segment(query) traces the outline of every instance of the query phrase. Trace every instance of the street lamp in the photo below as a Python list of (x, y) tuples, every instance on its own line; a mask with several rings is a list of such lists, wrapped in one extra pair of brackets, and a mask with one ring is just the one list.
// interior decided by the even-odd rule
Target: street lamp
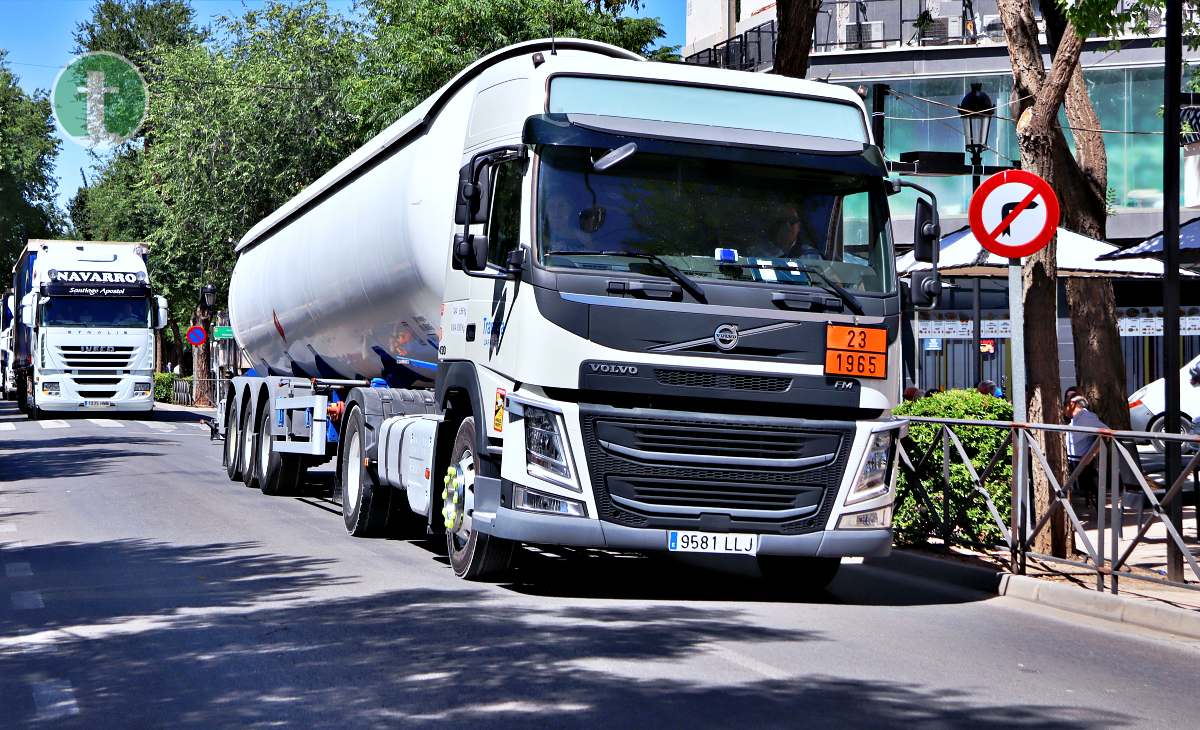
[(215, 304), (216, 294), (216, 287), (211, 284), (207, 284), (202, 287), (200, 302), (201, 309), (207, 311), (211, 311)]
[[(972, 192), (979, 187), (983, 151), (987, 148), (991, 124), (994, 114), (994, 104), (991, 98), (984, 92), (982, 83), (971, 83), (971, 89), (961, 100), (957, 110), (962, 120), (965, 146), (966, 150), (971, 156), (972, 178)], [(973, 344), (974, 378), (976, 385), (983, 380), (983, 357), (981, 349), (981, 283), (977, 276), (973, 281), (972, 298), (973, 320)]]
[(973, 190), (978, 187), (980, 180), (979, 174), (982, 164), (982, 153), (988, 146), (991, 124), (995, 110), (993, 101), (983, 90), (983, 83), (971, 83), (971, 89), (961, 100), (957, 110), (962, 120), (966, 150), (971, 156)]

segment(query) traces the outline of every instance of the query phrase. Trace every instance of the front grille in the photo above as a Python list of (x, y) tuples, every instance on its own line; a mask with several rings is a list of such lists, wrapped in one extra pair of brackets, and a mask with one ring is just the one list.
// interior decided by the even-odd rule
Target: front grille
[(101, 352), (85, 351), (83, 346), (59, 346), (58, 351), (66, 369), (86, 372), (100, 370), (118, 371), (130, 367), (130, 361), (133, 357), (135, 348), (131, 346), (113, 346), (111, 352)]
[(78, 385), (83, 386), (113, 386), (117, 385), (121, 382), (121, 378), (117, 377), (98, 377), (76, 376), (71, 379)]
[(827, 523), (849, 455), (852, 430), (819, 427), (750, 424), (686, 418), (628, 417), (585, 409), (580, 409), (588, 463), (600, 519), (633, 527), (798, 534), (819, 530)]
[(791, 387), (792, 379), (788, 377), (712, 372), (661, 369), (655, 369), (655, 377), (660, 384), (678, 387), (776, 392), (785, 392)]
[(80, 390), (78, 392), (80, 397), (92, 399), (104, 399), (113, 398), (116, 394), (116, 390)]

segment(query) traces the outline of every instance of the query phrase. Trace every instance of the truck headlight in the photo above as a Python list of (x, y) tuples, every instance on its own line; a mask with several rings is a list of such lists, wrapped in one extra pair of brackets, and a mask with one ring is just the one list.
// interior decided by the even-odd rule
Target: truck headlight
[(57, 396), (60, 394), (60, 383), (53, 381), (42, 382), (41, 390), (44, 395)]
[(894, 440), (894, 430), (872, 433), (854, 485), (846, 500), (845, 505), (856, 504), (885, 494), (889, 492)]
[(135, 382), (133, 391), (135, 395), (144, 395), (150, 393), (152, 389), (152, 384), (149, 382)]
[(545, 409), (526, 405), (523, 409), (528, 474), (535, 477), (573, 488), (577, 488), (573, 482), (570, 460), (564, 437), (565, 429), (560, 415)]

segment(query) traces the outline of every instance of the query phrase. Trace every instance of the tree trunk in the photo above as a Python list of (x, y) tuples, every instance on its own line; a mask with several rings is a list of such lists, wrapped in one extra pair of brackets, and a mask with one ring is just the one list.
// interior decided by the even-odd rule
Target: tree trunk
[(805, 78), (807, 74), (818, 12), (821, 6), (821, 0), (779, 0), (776, 5), (778, 28), (773, 73), (796, 78)]
[[(1123, 355), (1114, 316), (1116, 310), (1112, 286), (1108, 279), (1075, 277), (1068, 280), (1066, 287), (1067, 300), (1070, 311), (1076, 359), (1077, 385), (1090, 402), (1092, 411), (1109, 427), (1120, 430), (1129, 430), (1130, 423), (1125, 390), (1125, 372)], [(1106, 320), (1114, 319), (1111, 327), (1106, 325)]]
[(193, 405), (200, 407), (212, 407), (214, 402), (212, 394), (213, 390), (213, 382), (210, 368), (211, 316), (207, 310), (197, 307), (193, 317), (193, 322), (201, 327), (208, 336), (201, 345), (192, 347), (193, 399)]
[[(1084, 40), (1067, 24), (1048, 72), (1043, 65), (1038, 33), (1030, 0), (998, 0), (998, 7), (1005, 30), (1014, 81), (1014, 99), (1019, 111), (1016, 129), (1023, 167), (1046, 180), (1059, 197), (1063, 211), (1086, 204), (1091, 192), (1076, 161), (1070, 155), (1063, 132), (1057, 125), (1057, 115), (1077, 68)], [(1061, 423), (1059, 358), (1057, 331), (1057, 239), (1025, 260), (1023, 272), (1023, 303), (1025, 310), (1026, 367), (1028, 375), (1027, 405), (1029, 421), (1051, 424)], [(1065, 558), (1073, 550), (1073, 538), (1064, 512), (1058, 508), (1047, 526), (1034, 538), (1033, 550)], [(1053, 478), (1062, 484), (1065, 456), (1062, 440), (1055, 434), (1037, 433), (1036, 438), (1044, 452)], [(1039, 517), (1056, 505), (1050, 477), (1036, 466), (1032, 469), (1033, 499)]]

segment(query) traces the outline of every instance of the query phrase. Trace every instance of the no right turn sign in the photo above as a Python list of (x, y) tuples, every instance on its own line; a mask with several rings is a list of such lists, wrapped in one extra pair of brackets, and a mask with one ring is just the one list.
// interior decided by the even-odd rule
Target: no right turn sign
[(1057, 198), (1047, 182), (1035, 174), (1024, 170), (1010, 170), (994, 175), (983, 182), (971, 198), (968, 218), (973, 235), (983, 248), (1005, 258), (1019, 258), (1034, 253), (1049, 243), (1057, 228), (1060, 212)]

